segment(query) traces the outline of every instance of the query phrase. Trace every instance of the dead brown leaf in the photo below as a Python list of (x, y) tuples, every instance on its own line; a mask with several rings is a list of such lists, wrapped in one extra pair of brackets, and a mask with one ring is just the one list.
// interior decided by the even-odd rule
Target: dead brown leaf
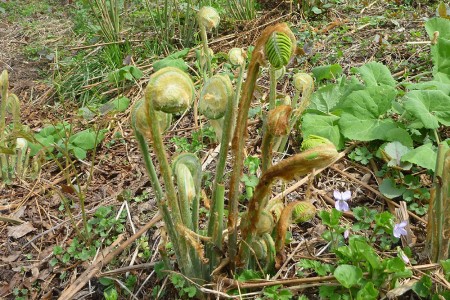
[(8, 237), (12, 237), (16, 239), (18, 239), (22, 237), (31, 232), (36, 230), (30, 222), (26, 222), (22, 224), (15, 226), (9, 226), (7, 230), (8, 232)]

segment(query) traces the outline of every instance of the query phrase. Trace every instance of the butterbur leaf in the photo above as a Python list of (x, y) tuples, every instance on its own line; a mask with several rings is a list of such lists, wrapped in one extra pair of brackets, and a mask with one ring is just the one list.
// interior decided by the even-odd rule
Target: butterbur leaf
[(90, 150), (97, 146), (104, 138), (105, 133), (106, 131), (105, 130), (101, 130), (97, 132), (91, 129), (87, 129), (73, 135), (69, 138), (69, 143), (73, 145), (81, 148), (85, 150)]
[(396, 95), (396, 91), (393, 87), (385, 86), (379, 87), (371, 86), (363, 90), (355, 91), (348, 95), (342, 107), (343, 112), (339, 121), (339, 125), (342, 133), (346, 138), (364, 141), (369, 141), (379, 139), (384, 140), (387, 132), (398, 127), (391, 118), (383, 118), (384, 114), (389, 110)]
[(365, 86), (360, 83), (358, 79), (354, 75), (348, 79), (344, 77), (341, 77), (338, 84), (329, 84), (319, 88), (316, 92), (312, 94), (311, 98), (311, 102), (308, 108), (314, 110), (318, 110), (327, 114), (331, 113), (335, 114), (341, 103), (353, 92), (359, 90), (365, 89)]
[(407, 162), (412, 163), (424, 168), (429, 169), (433, 171), (435, 170), (437, 155), (436, 151), (431, 143), (426, 144), (418, 147), (412, 150), (405, 154), (401, 157), (402, 162)]
[(308, 113), (303, 116), (302, 123), (302, 131), (305, 138), (309, 137), (311, 135), (317, 135), (326, 138), (332, 142), (338, 149), (342, 149), (344, 146), (344, 141), (339, 129), (338, 123), (339, 117), (334, 115), (323, 115), (312, 113)]
[(450, 127), (450, 96), (446, 95), (441, 91), (437, 90), (415, 90), (408, 92), (405, 96), (406, 100), (404, 104), (405, 109), (412, 115), (419, 120), (420, 120), (424, 127), (430, 129), (437, 129), (440, 123)]
[(390, 86), (395, 87), (396, 83), (395, 79), (392, 77), (391, 73), (388, 68), (384, 65), (380, 63), (376, 62), (371, 62), (358, 68), (357, 71), (361, 76), (363, 80), (367, 86), (377, 86), (386, 85)]
[(321, 66), (313, 68), (311, 71), (313, 74), (314, 78), (318, 81), (320, 81), (324, 79), (332, 79), (336, 78), (342, 74), (342, 67), (338, 64), (333, 64), (331, 65)]
[(395, 128), (386, 133), (385, 140), (393, 142), (393, 141), (397, 141), (404, 145), (408, 147), (412, 147), (413, 145), (413, 141), (408, 131), (402, 128)]
[(190, 49), (189, 48), (185, 48), (183, 49), (173, 53), (166, 57), (169, 58), (174, 59), (183, 58), (188, 54)]
[(435, 45), (432, 45), (431, 54), (433, 62), (434, 68), (433, 70), (435, 74), (441, 72), (450, 75), (450, 24), (450, 20), (443, 18), (432, 18), (425, 24), (425, 28), (431, 40), (434, 38), (434, 33), (439, 31), (439, 36)]
[(103, 105), (99, 109), (102, 114), (104, 114), (112, 110), (120, 112), (125, 112), (123, 111), (127, 110), (130, 105), (130, 99), (126, 97), (122, 96), (116, 98), (109, 101)]
[(334, 83), (330, 85), (326, 85), (320, 88), (314, 93), (312, 95), (311, 99), (311, 103), (308, 109), (314, 109), (322, 112), (328, 114), (336, 107), (339, 102), (340, 98), (340, 87)]
[(84, 160), (86, 158), (87, 154), (86, 150), (83, 149), (79, 147), (72, 147), (72, 149), (71, 149), (73, 153), (77, 159)]
[(407, 147), (401, 144), (400, 142), (395, 141), (389, 143), (385, 145), (384, 150), (385, 153), (389, 156), (390, 160), (387, 165), (392, 167), (396, 166), (401, 168), (405, 170), (409, 170), (411, 168), (411, 164), (407, 163), (403, 163), (402, 160), (403, 155), (404, 155), (410, 151), (411, 150)]

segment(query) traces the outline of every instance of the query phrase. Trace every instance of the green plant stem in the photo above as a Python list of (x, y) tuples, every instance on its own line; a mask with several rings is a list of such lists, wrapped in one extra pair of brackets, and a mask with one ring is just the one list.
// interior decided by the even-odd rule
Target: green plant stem
[[(206, 60), (206, 69), (207, 67), (206, 73), (208, 77), (211, 77), (212, 76), (211, 63), (211, 59), (209, 55), (208, 42), (206, 30), (206, 28), (200, 24), (199, 27), (200, 27), (200, 31), (203, 47), (203, 54)], [(204, 82), (207, 78), (207, 77), (202, 79), (204, 79)]]
[(436, 129), (434, 129), (433, 132), (435, 136), (436, 140), (436, 143), (439, 144), (440, 144), (440, 138)]
[(445, 143), (440, 143), (438, 149), (438, 153), (433, 186), (431, 189), (430, 203), (428, 212), (427, 237), (428, 252), (432, 262), (438, 262), (449, 258), (450, 244), (450, 237), (446, 233), (450, 232), (450, 217), (448, 213), (450, 209), (450, 151)]
[[(213, 245), (222, 251), (223, 212), (224, 208), (224, 175), (230, 140), (231, 140), (231, 136), (236, 123), (236, 109), (242, 84), (243, 73), (245, 69), (244, 65), (242, 65), (239, 71), (239, 75), (235, 94), (232, 101), (229, 102), (223, 118), (223, 126), (224, 130), (222, 136), (217, 166), (216, 170), (216, 174), (213, 185), (213, 190), (212, 203), (210, 211), (210, 219), (208, 225), (208, 236), (212, 237)], [(217, 255), (212, 247), (207, 247), (207, 256), (210, 261), (210, 266), (211, 270), (215, 267), (217, 260)]]
[(192, 257), (188, 253), (186, 241), (181, 242), (180, 237), (177, 233), (177, 224), (183, 224), (182, 220), (181, 213), (176, 194), (174, 184), (172, 180), (172, 172), (168, 162), (167, 156), (162, 139), (158, 122), (153, 122), (150, 120), (157, 120), (156, 112), (154, 108), (152, 99), (147, 99), (148, 95), (146, 92), (145, 96), (148, 107), (148, 115), (151, 132), (151, 138), (153, 143), (153, 147), (160, 166), (160, 173), (162, 174), (166, 191), (165, 197), (167, 200), (170, 211), (164, 207), (166, 207), (165, 199), (160, 200), (160, 207), (164, 220), (171, 220), (166, 224), (172, 243), (178, 244), (177, 249), (178, 247), (177, 259), (181, 267), (185, 272), (186, 275), (193, 275), (192, 268), (196, 264), (191, 262)]
[(276, 71), (274, 67), (273, 69), (272, 65), (269, 69), (270, 90), (269, 95), (269, 111), (274, 109), (276, 106), (276, 90), (277, 82), (275, 73)]
[(264, 134), (261, 146), (261, 155), (262, 159), (261, 168), (263, 174), (270, 167), (272, 163), (272, 159), (273, 155), (272, 154), (272, 150), (274, 138), (274, 136), (269, 132), (267, 124), (264, 124)]
[[(9, 86), (8, 78), (8, 74), (5, 69), (0, 76), (1, 99), (0, 118), (0, 146), (5, 147), (5, 140), (6, 118), (6, 105), (8, 94), (8, 84)], [(0, 154), (0, 166), (1, 170), (2, 180), (8, 180), (7, 169), (7, 160), (5, 154)]]
[(157, 200), (158, 201), (162, 201), (161, 200), (163, 196), (163, 192), (157, 176), (155, 168), (152, 162), (147, 144), (142, 134), (140, 134), (136, 129), (135, 131), (135, 135), (139, 145), (144, 161), (147, 171), (149, 175), (151, 185), (153, 190), (154, 190)]

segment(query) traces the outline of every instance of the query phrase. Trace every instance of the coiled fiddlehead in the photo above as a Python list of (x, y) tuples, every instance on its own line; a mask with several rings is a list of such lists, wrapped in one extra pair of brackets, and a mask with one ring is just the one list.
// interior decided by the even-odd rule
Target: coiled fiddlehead
[(199, 198), (201, 186), (201, 165), (198, 159), (194, 154), (189, 153), (185, 153), (177, 156), (172, 163), (172, 168), (177, 180), (179, 203), (183, 222), (186, 227), (194, 231), (197, 231)]
[[(148, 139), (152, 138), (151, 137), (151, 129), (149, 124), (150, 120), (147, 117), (148, 114), (145, 108), (141, 105), (144, 105), (144, 99), (139, 99), (135, 104), (132, 109), (131, 118), (131, 124), (134, 130), (136, 130), (141, 134)], [(159, 125), (160, 131), (162, 133), (166, 131), (170, 127), (172, 119), (172, 114), (165, 113), (161, 111), (156, 111), (157, 120)]]
[(187, 109), (191, 104), (194, 98), (195, 89), (192, 81), (188, 75), (179, 69), (174, 67), (167, 67), (162, 69), (161, 69), (152, 75), (146, 90), (146, 99), (151, 99), (151, 100), (156, 111), (162, 111), (166, 113), (180, 113)]
[(266, 58), (270, 62), (271, 66), (277, 69), (287, 65), (289, 61), (295, 47), (293, 39), (286, 34), (282, 32), (273, 32), (266, 42), (265, 49)]
[(212, 7), (206, 6), (200, 9), (197, 15), (197, 19), (200, 27), (204, 27), (206, 30), (210, 30), (217, 27), (220, 21), (220, 17), (216, 10)]
[(233, 89), (231, 81), (229, 77), (225, 75), (215, 75), (208, 80), (204, 86), (200, 95), (198, 106), (199, 111), (211, 120), (215, 120), (223, 117), (225, 113), (228, 104), (233, 98)]
[(245, 64), (245, 53), (242, 48), (233, 48), (228, 52), (229, 62), (235, 66), (239, 66), (243, 65), (244, 62)]

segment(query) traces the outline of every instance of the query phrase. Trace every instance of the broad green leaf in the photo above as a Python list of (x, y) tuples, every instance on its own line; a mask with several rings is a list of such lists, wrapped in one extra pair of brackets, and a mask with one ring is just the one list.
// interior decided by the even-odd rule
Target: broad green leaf
[(384, 150), (386, 154), (390, 157), (390, 161), (388, 162), (388, 166), (392, 167), (395, 166), (399, 167), (405, 170), (409, 170), (411, 168), (411, 164), (409, 163), (402, 163), (401, 158), (402, 160), (403, 154), (404, 155), (410, 151), (410, 149), (399, 142), (398, 141), (394, 141), (389, 143), (384, 146)]
[(190, 49), (189, 48), (185, 48), (181, 50), (171, 54), (168, 56), (167, 57), (167, 58), (176, 59), (185, 57), (189, 52)]
[(442, 72), (450, 76), (450, 20), (442, 18), (433, 18), (428, 21), (425, 25), (426, 30), (431, 39), (433, 37), (435, 31), (439, 32), (439, 37), (436, 44), (432, 46), (431, 53), (434, 66), (433, 73)]
[(384, 65), (380, 63), (376, 62), (371, 62), (358, 68), (357, 71), (361, 76), (363, 80), (367, 86), (377, 86), (386, 85), (390, 86), (395, 87), (396, 83), (395, 79), (392, 77), (391, 73), (388, 68)]
[(445, 95), (443, 92), (436, 90), (416, 90), (408, 92), (405, 96), (406, 102), (405, 100), (404, 106), (407, 111), (416, 118), (420, 120), (425, 128), (436, 129), (439, 127), (439, 122), (450, 127), (450, 96)]
[(450, 75), (445, 74), (440, 72), (434, 74), (434, 80), (430, 81), (421, 82), (413, 84), (408, 84), (404, 86), (410, 90), (438, 90), (442, 91), (445, 95), (450, 95)]
[(450, 39), (438, 38), (437, 43), (437, 44), (433, 46), (431, 52), (433, 59), (434, 64), (434, 68), (433, 69), (434, 73), (441, 72), (450, 75)]
[(314, 93), (312, 94), (310, 107), (307, 108), (311, 109), (315, 109), (325, 113), (329, 113), (335, 108), (339, 101), (340, 87), (335, 84), (331, 84), (320, 88)]
[(79, 147), (71, 147), (74, 154), (77, 159), (83, 160), (85, 159), (87, 154), (86, 150), (83, 149)]
[(358, 282), (362, 277), (362, 270), (358, 267), (351, 265), (342, 264), (337, 267), (334, 272), (334, 275), (339, 282), (346, 288), (350, 288), (356, 285)]
[(130, 105), (130, 99), (126, 97), (122, 96), (111, 100), (104, 104), (99, 108), (99, 110), (101, 114), (105, 114), (113, 110), (116, 111), (121, 112), (126, 111)]
[(374, 286), (373, 282), (367, 282), (364, 286), (364, 287), (360, 289), (357, 293), (356, 298), (358, 300), (374, 300), (378, 299), (378, 295), (379, 293), (377, 289)]
[(154, 72), (155, 71), (156, 71), (166, 67), (175, 67), (180, 69), (184, 71), (188, 71), (188, 67), (184, 60), (180, 58), (173, 59), (171, 58), (166, 58), (153, 63)]
[(437, 154), (433, 147), (431, 143), (426, 144), (418, 147), (410, 151), (402, 156), (401, 160), (407, 162), (412, 163), (424, 168), (429, 169), (434, 171), (436, 164)]
[(348, 96), (350, 94), (355, 91), (365, 89), (365, 87), (353, 76), (349, 79), (341, 77), (338, 84), (330, 84), (320, 88), (313, 94), (311, 99), (311, 103), (308, 108), (314, 110), (318, 110), (324, 113), (328, 114), (337, 109), (337, 108)]
[(443, 18), (433, 18), (429, 20), (425, 23), (425, 28), (430, 38), (432, 38), (435, 31), (438, 31), (440, 37), (450, 39), (450, 20), (447, 20)]
[(380, 192), (385, 196), (390, 199), (392, 199), (400, 196), (406, 191), (406, 187), (402, 186), (397, 186), (394, 181), (393, 179), (389, 178), (383, 180), (379, 187)]
[(405, 129), (401, 128), (394, 128), (386, 133), (385, 140), (390, 142), (397, 141), (408, 147), (413, 147), (413, 141), (409, 133)]
[(338, 64), (332, 64), (334, 65), (329, 65), (316, 67), (311, 70), (312, 73), (316, 80), (317, 81), (319, 81), (325, 79), (333, 79), (339, 76), (342, 72), (342, 67)]
[(134, 66), (127, 66), (123, 68), (127, 68), (128, 72), (137, 80), (143, 77), (143, 72), (138, 68)]
[(346, 138), (363, 141), (369, 141), (378, 139), (385, 140), (387, 132), (398, 127), (393, 120), (389, 118), (383, 119), (383, 115), (389, 110), (396, 95), (396, 89), (386, 86), (379, 87), (371, 86), (364, 90), (355, 91), (350, 94), (345, 101), (342, 107), (342, 113), (339, 125), (342, 133)]
[(77, 147), (79, 147), (85, 150), (89, 150), (92, 149), (97, 145), (103, 140), (105, 131), (101, 130), (97, 135), (97, 132), (91, 129), (87, 129), (82, 131), (75, 134), (69, 138), (69, 143)]
[(386, 259), (383, 263), (383, 268), (384, 272), (391, 273), (403, 272), (405, 269), (405, 263), (402, 259), (398, 257), (393, 257), (395, 258)]
[(379, 258), (372, 247), (368, 244), (364, 238), (359, 236), (352, 236), (349, 240), (349, 245), (353, 252), (358, 254), (359, 258), (364, 258), (370, 265), (373, 269), (379, 269), (380, 267), (380, 260)]
[(432, 282), (431, 278), (427, 275), (423, 275), (421, 279), (413, 285), (412, 290), (420, 297), (426, 297), (430, 296), (432, 286)]
[(308, 113), (303, 116), (302, 123), (302, 129), (304, 140), (310, 135), (315, 135), (320, 136), (326, 138), (332, 142), (338, 149), (342, 149), (344, 146), (344, 141), (339, 129), (338, 124), (339, 117), (332, 115), (322, 115), (316, 114)]

